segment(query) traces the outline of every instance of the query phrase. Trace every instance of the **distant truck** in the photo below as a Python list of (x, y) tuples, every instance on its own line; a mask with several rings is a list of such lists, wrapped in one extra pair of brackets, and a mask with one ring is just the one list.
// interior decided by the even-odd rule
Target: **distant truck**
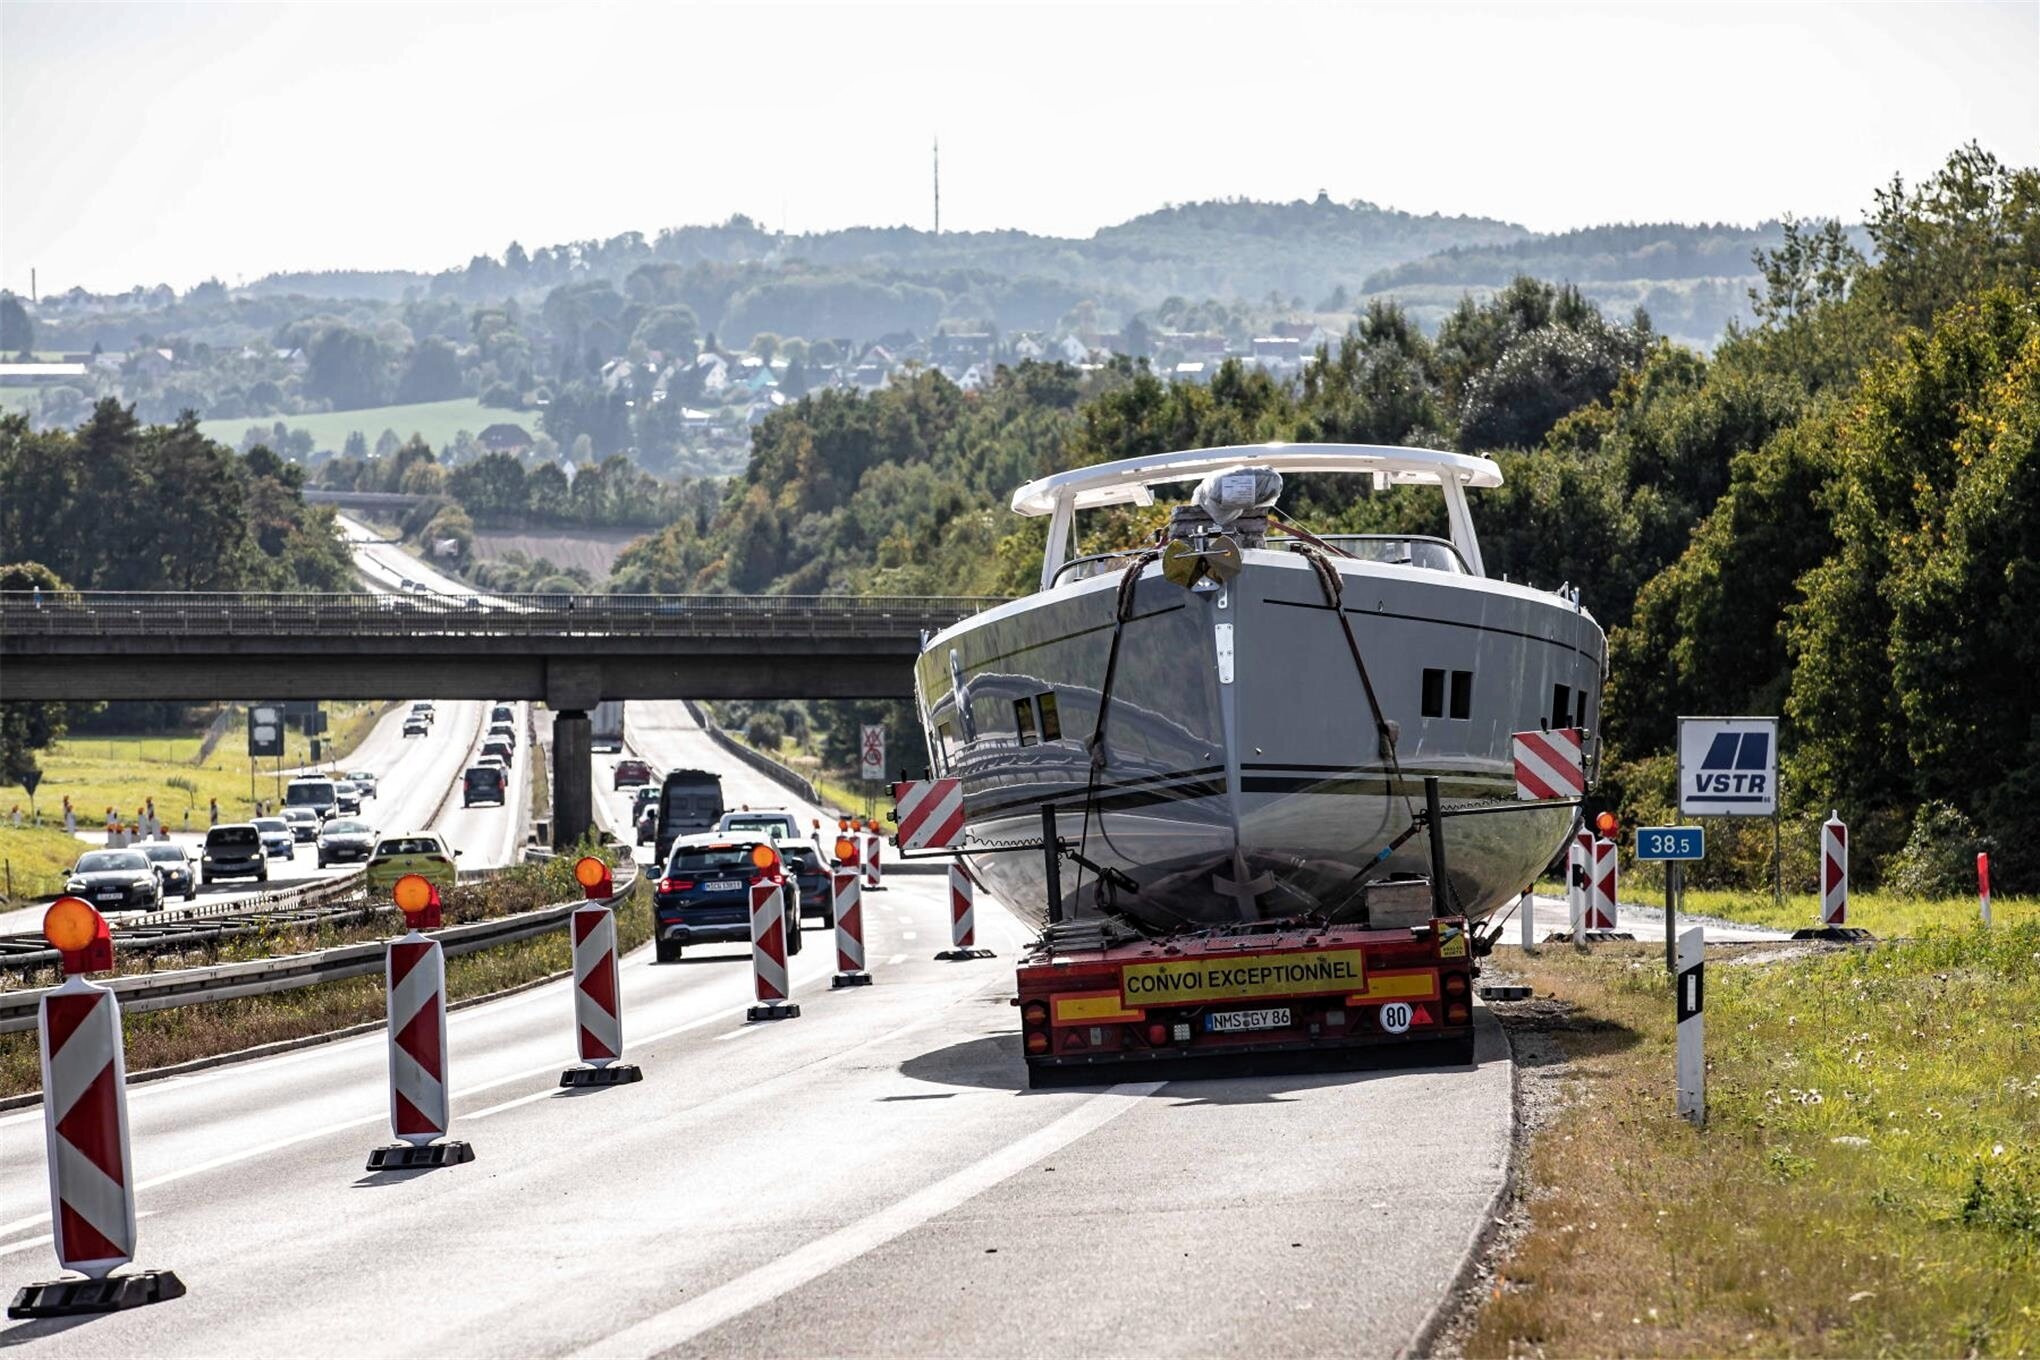
[(618, 700), (599, 702), (591, 713), (591, 751), (596, 752), (620, 753), (623, 745), (625, 714), (625, 701)]

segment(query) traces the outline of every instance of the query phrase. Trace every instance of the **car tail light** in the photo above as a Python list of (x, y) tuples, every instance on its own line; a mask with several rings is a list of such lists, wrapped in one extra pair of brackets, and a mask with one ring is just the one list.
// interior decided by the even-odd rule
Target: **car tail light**
[(662, 893), (671, 893), (691, 890), (696, 886), (695, 881), (675, 878), (662, 878), (657, 885), (657, 890)]

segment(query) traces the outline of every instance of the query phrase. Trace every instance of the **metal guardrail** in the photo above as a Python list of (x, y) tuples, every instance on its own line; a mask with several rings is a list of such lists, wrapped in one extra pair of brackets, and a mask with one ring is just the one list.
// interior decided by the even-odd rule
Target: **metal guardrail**
[[(278, 992), (377, 973), (384, 968), (386, 941), (369, 941), (320, 951), (185, 970), (111, 978), (106, 981), (124, 1011), (142, 1012)], [(511, 916), (453, 926), (431, 932), (450, 957), (535, 937), (563, 927), (580, 901), (571, 901)], [(54, 988), (0, 993), (0, 1034), (36, 1028), (40, 999)], [(644, 880), (633, 871), (623, 887), (609, 902), (619, 904), (632, 896)]]
[(848, 637), (938, 629), (1005, 601), (1001, 597), (490, 594), (486, 596), (422, 594), (332, 593), (34, 592), (0, 591), (0, 636), (12, 651), (37, 638), (312, 638), (453, 636), (528, 637)]

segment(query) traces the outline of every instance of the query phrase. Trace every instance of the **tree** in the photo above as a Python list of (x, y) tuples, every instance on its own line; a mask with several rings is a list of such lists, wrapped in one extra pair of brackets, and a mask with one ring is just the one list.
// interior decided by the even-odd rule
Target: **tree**
[(459, 397), (463, 389), (462, 373), (457, 353), (451, 344), (441, 339), (429, 338), (420, 342), (413, 348), (408, 365), (397, 389), (396, 400), (399, 404), (434, 402)]
[(17, 296), (11, 292), (0, 292), (0, 353), (26, 355), (33, 350), (35, 328), (33, 320)]
[[(65, 703), (9, 701), (0, 704), (0, 785), (21, 785), (40, 769), (33, 754), (51, 745), (64, 734), (72, 709)], [(0, 591), (40, 591), (53, 608), (57, 597), (69, 588), (58, 574), (42, 564), (31, 561), (0, 565)]]
[(303, 381), (306, 395), (329, 402), (334, 410), (359, 409), (386, 404), (387, 378), (382, 352), (373, 336), (351, 327), (336, 325), (319, 330), (306, 348), (307, 367)]
[(645, 314), (634, 331), (632, 341), (665, 355), (669, 361), (692, 362), (700, 333), (697, 318), (691, 309), (683, 305), (669, 305), (655, 308)]
[(509, 453), (495, 451), (458, 468), (447, 478), (447, 488), (476, 522), (502, 524), (520, 518), (527, 510), (527, 477), (522, 465)]

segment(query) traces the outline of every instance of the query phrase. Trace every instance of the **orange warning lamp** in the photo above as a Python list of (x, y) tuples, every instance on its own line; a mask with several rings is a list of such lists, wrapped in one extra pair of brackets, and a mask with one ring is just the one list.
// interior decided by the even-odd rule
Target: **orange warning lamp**
[(604, 899), (614, 896), (613, 882), (609, 865), (596, 856), (584, 856), (576, 862), (573, 872), (576, 880), (584, 890), (585, 897), (589, 900)]
[(835, 856), (839, 862), (853, 862), (857, 857), (858, 852), (856, 842), (846, 836), (839, 837), (835, 843)]
[(846, 831), (850, 829), (850, 823), (848, 818), (839, 818), (838, 825), (839, 831)]
[(111, 969), (114, 963), (108, 923), (103, 916), (82, 899), (70, 896), (56, 898), (44, 915), (43, 932), (52, 946), (61, 953), (64, 973), (71, 975)]
[(753, 864), (761, 870), (772, 871), (778, 866), (779, 857), (775, 849), (767, 844), (761, 843), (752, 847), (751, 858)]
[(437, 889), (426, 877), (413, 873), (406, 873), (393, 884), (393, 898), (396, 905), (404, 914), (408, 925), (413, 928), (440, 926), (442, 903)]
[(1612, 841), (1619, 839), (1620, 827), (1619, 818), (1611, 811), (1602, 811), (1595, 819), (1595, 829), (1602, 838)]

